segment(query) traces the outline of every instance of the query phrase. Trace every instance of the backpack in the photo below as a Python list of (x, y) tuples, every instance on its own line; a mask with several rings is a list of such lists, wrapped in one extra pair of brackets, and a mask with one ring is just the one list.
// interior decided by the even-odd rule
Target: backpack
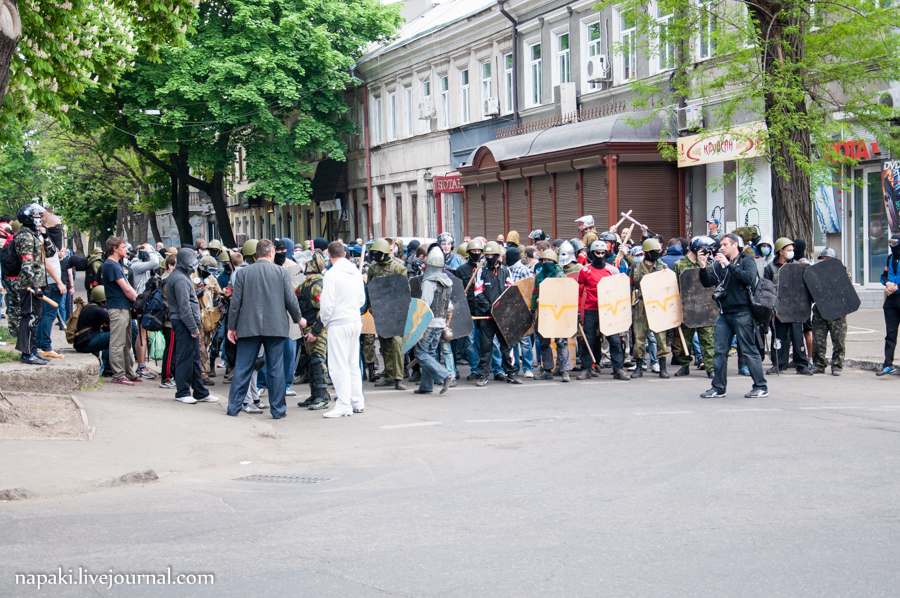
[(751, 312), (758, 325), (768, 327), (774, 317), (777, 292), (773, 282), (763, 277), (757, 277), (756, 282), (748, 288)]
[(9, 237), (5, 244), (0, 251), (0, 268), (2, 268), (2, 276), (12, 278), (19, 276), (21, 269), (21, 260), (16, 251), (15, 246), (14, 237)]
[(87, 266), (85, 270), (85, 289), (89, 294), (95, 283), (99, 285), (100, 272), (104, 259), (102, 253), (93, 255), (88, 259)]
[(141, 303), (141, 307), (140, 312), (135, 311), (140, 320), (141, 326), (148, 331), (159, 331), (163, 330), (165, 322), (169, 320), (169, 312), (166, 298), (165, 297), (165, 281), (159, 280), (155, 283), (152, 282), (158, 279), (152, 279), (147, 283), (149, 288), (145, 289), (146, 297)]
[(65, 332), (66, 340), (69, 344), (73, 345), (80, 331), (77, 329), (78, 321), (85, 303), (81, 297), (76, 297), (74, 300), (74, 308), (73, 312), (66, 320), (66, 328)]

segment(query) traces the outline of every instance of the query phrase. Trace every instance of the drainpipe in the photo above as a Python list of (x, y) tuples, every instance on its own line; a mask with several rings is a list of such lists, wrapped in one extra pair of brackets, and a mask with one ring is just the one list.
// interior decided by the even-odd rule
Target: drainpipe
[(513, 108), (514, 125), (519, 125), (518, 94), (518, 42), (517, 21), (504, 9), (505, 0), (498, 0), (499, 12), (509, 20), (512, 24), (512, 82), (513, 92), (512, 96)]
[[(369, 122), (368, 99), (367, 84), (361, 79), (354, 74), (355, 66), (350, 71), (351, 78), (362, 85), (363, 98), (364, 118), (365, 154), (365, 162), (367, 189), (368, 213), (368, 227), (367, 234), (370, 239), (374, 237), (373, 209), (372, 206), (373, 202), (372, 189), (371, 160)], [(382, 213), (382, 222), (385, 216)]]

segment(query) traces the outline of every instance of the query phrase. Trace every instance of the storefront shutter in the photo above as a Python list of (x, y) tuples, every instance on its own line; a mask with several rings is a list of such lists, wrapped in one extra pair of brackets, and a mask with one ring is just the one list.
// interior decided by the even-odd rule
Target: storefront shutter
[(508, 182), (508, 195), (507, 200), (509, 208), (509, 229), (517, 231), (520, 237), (520, 243), (526, 245), (530, 244), (526, 240), (530, 231), (528, 225), (528, 201), (525, 193), (526, 189), (526, 181), (523, 177), (522, 179), (513, 179)]
[(564, 239), (570, 239), (578, 236), (578, 226), (575, 220), (579, 217), (578, 210), (578, 172), (566, 172), (556, 174), (556, 209), (555, 213), (557, 228), (557, 237)]
[(551, 198), (551, 177), (547, 174), (546, 176), (531, 177), (531, 205), (532, 227), (535, 229), (542, 229), (546, 235), (552, 235), (552, 228), (553, 220)]
[(485, 186), (472, 185), (467, 187), (467, 200), (466, 211), (467, 215), (466, 230), (466, 235), (472, 237), (485, 236), (484, 207), (484, 196)]
[(624, 165), (620, 164), (618, 168), (618, 206), (620, 211), (625, 212), (633, 210), (631, 215), (654, 232), (663, 236), (666, 240), (680, 235), (678, 224), (678, 170), (674, 165), (658, 164)]
[[(744, 168), (748, 170), (747, 161), (737, 162), (741, 173), (737, 180), (738, 188), (738, 226), (758, 226), (761, 236), (772, 236), (772, 212), (770, 166), (763, 158), (753, 158), (753, 172), (743, 173)], [(746, 204), (741, 201), (746, 198), (752, 202)]]
[[(596, 226), (598, 230), (608, 229), (608, 199), (608, 189), (606, 173), (606, 167), (590, 168), (583, 171), (583, 213), (576, 216), (592, 215)], [(577, 224), (575, 229), (577, 232)]]
[(503, 182), (498, 182), (484, 185), (485, 195), (486, 239), (493, 240), (500, 234), (506, 235), (504, 217), (503, 192)]

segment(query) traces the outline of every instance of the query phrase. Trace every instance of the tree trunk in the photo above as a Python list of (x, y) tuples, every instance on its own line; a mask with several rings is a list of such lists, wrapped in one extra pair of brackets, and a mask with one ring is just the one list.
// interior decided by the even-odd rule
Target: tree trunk
[(225, 198), (224, 177), (225, 172), (216, 172), (213, 177), (212, 184), (209, 194), (215, 213), (216, 221), (219, 231), (220, 241), (227, 247), (235, 247), (236, 245), (230, 218), (227, 209), (227, 203)]
[(89, 233), (88, 240), (88, 253), (92, 252), (98, 237), (97, 229), (96, 225), (92, 225)]
[(2, 108), (3, 102), (8, 85), (11, 62), (22, 33), (21, 23), (16, 2), (12, 0), (0, 0), (0, 108)]
[(158, 226), (156, 212), (150, 212), (147, 216), (152, 234), (156, 242), (161, 242), (162, 238)]
[(77, 225), (73, 225), (72, 230), (72, 235), (76, 254), (82, 256), (82, 257), (86, 256), (83, 245), (81, 232), (78, 228)]
[[(193, 246), (192, 228), (189, 219), (189, 187), (182, 177), (170, 175), (172, 190), (172, 205), (173, 215), (179, 234), (181, 245)], [(179, 174), (187, 174), (189, 170), (187, 163), (187, 150), (180, 146), (178, 154), (170, 154), (172, 165)]]

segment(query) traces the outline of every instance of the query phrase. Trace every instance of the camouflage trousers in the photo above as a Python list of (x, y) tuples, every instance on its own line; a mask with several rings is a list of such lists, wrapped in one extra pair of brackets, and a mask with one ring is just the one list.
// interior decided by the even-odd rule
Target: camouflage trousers
[[(634, 305), (634, 318), (633, 322), (634, 338), (632, 357), (635, 361), (641, 361), (644, 356), (644, 346), (647, 336), (650, 332), (644, 307), (643, 301), (640, 301)], [(661, 359), (669, 355), (670, 351), (666, 341), (666, 332), (654, 333), (657, 343), (657, 358)]]
[(201, 369), (202, 377), (206, 378), (209, 376), (210, 368), (210, 360), (209, 353), (212, 337), (212, 333), (206, 331), (202, 324), (199, 327), (200, 336), (199, 334), (200, 355)]
[(703, 327), (695, 329), (682, 325), (681, 330), (688, 347), (682, 347), (681, 336), (676, 333), (673, 340), (673, 345), (678, 347), (679, 353), (679, 360), (682, 367), (689, 367), (691, 364), (692, 341), (695, 331), (698, 335), (699, 342), (701, 349), (701, 357), (706, 372), (713, 372), (714, 347), (713, 332), (713, 327)]
[(372, 364), (377, 364), (377, 358), (375, 346), (375, 335), (371, 334), (361, 334), (362, 356), (363, 362), (365, 366)]
[(19, 295), (19, 283), (17, 278), (9, 278), (3, 277), (2, 281), (3, 285), (7, 292), (7, 308), (8, 326), (10, 335), (14, 337), (18, 336), (19, 323), (21, 318), (21, 313)]
[[(314, 342), (308, 342), (304, 340), (304, 347), (307, 355), (311, 358), (315, 355), (321, 356), (323, 360), (327, 360), (327, 330), (323, 329)], [(304, 336), (312, 331), (311, 327), (302, 331)], [(328, 372), (327, 364), (323, 364), (323, 371), (326, 376)]]
[(402, 337), (383, 338), (379, 336), (379, 340), (381, 347), (381, 351), (384, 361), (384, 380), (389, 381), (401, 381), (404, 377), (404, 357), (402, 351)]
[(823, 319), (818, 311), (814, 309), (812, 323), (813, 347), (812, 359), (815, 366), (824, 371), (826, 367), (827, 340), (830, 332), (833, 347), (831, 364), (833, 370), (842, 370), (845, 353), (845, 344), (847, 332), (847, 325), (846, 316), (830, 321)]

